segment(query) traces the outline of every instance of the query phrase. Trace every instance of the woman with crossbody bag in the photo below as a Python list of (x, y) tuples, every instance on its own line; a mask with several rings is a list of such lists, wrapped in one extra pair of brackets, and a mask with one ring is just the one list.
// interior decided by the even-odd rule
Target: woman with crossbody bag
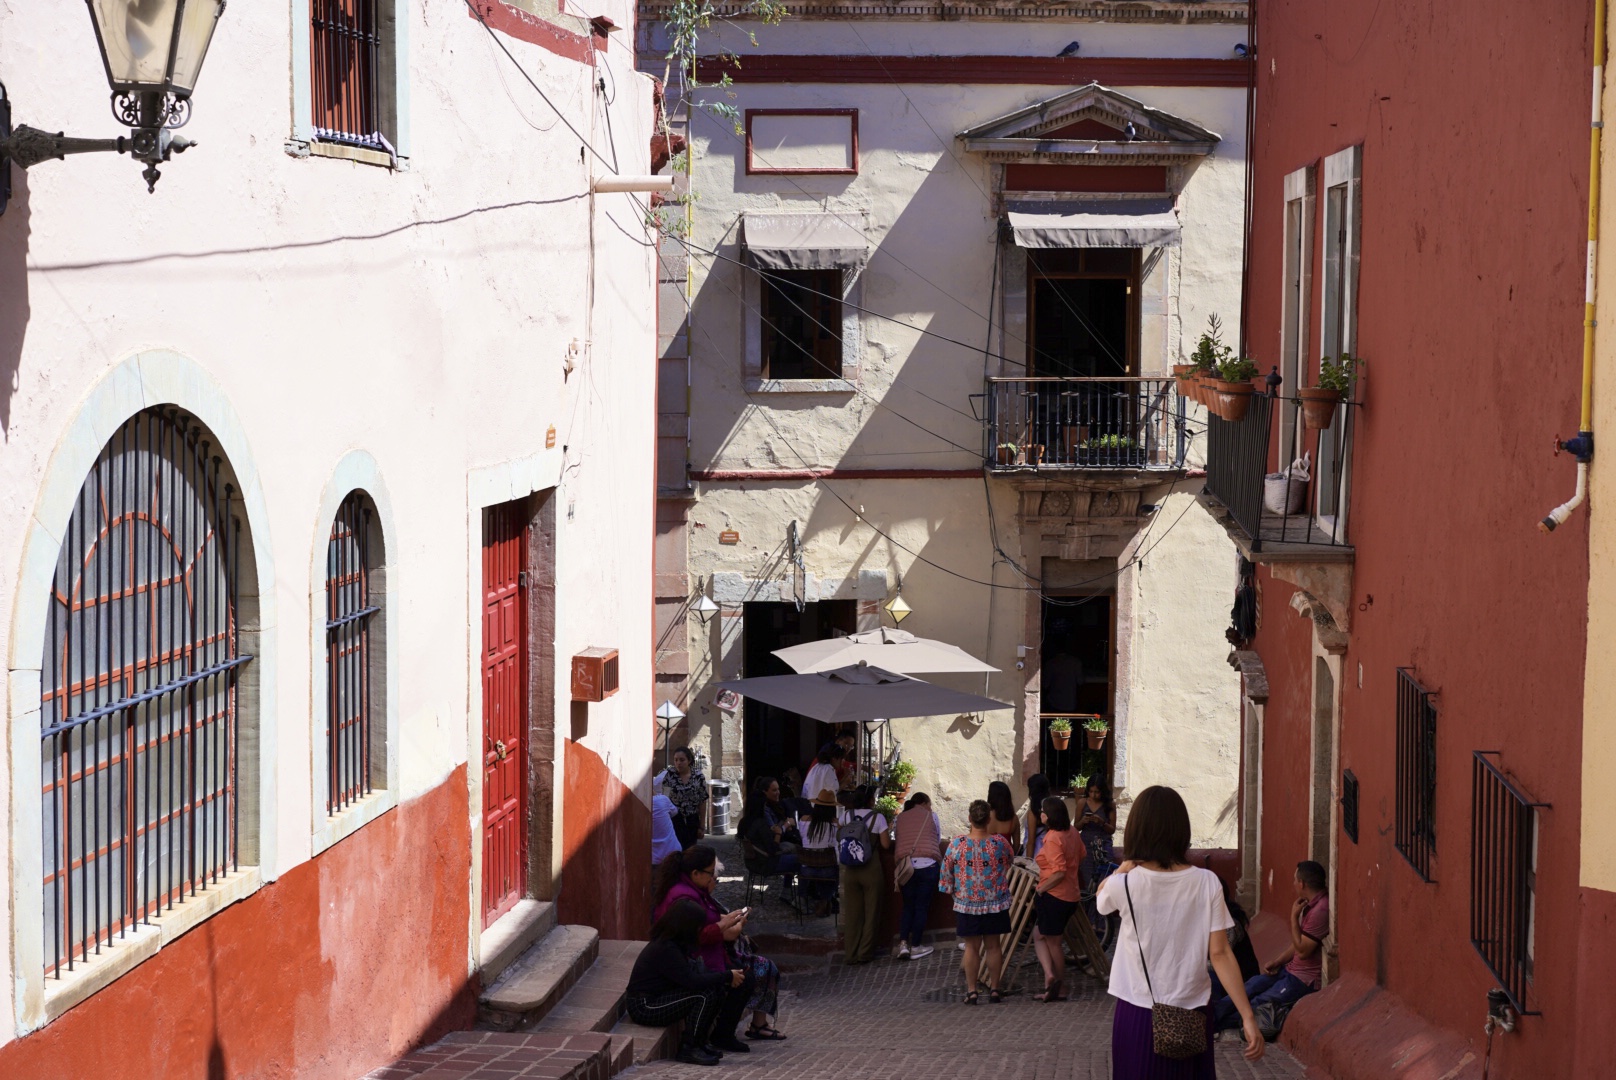
[[(1116, 1000), (1112, 1036), (1113, 1080), (1215, 1080), (1208, 960), (1226, 988), (1239, 983), (1239, 968), (1224, 932), (1232, 925), (1217, 875), (1187, 863), (1191, 831), (1186, 805), (1174, 789), (1155, 785), (1139, 793), (1130, 812), (1123, 840), (1127, 858), (1100, 886), (1096, 904), (1102, 914), (1119, 913), (1121, 924), (1108, 990)], [(1266, 1047), (1242, 987), (1230, 996), (1241, 1017), (1247, 1060), (1260, 1060)]]
[(895, 886), (902, 896), (897, 959), (919, 959), (931, 954), (934, 948), (921, 944), (939, 882), (941, 851), (940, 822), (926, 794), (917, 792), (906, 802), (904, 811), (896, 817), (894, 851), (898, 858), (894, 876)]

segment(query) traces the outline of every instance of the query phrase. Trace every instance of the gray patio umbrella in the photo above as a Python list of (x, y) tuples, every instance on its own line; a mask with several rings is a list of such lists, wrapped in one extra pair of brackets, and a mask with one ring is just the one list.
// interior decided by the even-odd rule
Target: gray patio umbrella
[(823, 672), (863, 662), (886, 671), (907, 674), (963, 673), (987, 673), (999, 670), (952, 644), (932, 639), (921, 638), (896, 628), (882, 628), (846, 636), (809, 642), (778, 650), (773, 653), (800, 674)]
[(863, 663), (824, 672), (750, 678), (719, 683), (719, 689), (729, 689), (770, 705), (827, 723), (882, 720), (899, 717), (952, 715), (1013, 708), (996, 700), (952, 690)]

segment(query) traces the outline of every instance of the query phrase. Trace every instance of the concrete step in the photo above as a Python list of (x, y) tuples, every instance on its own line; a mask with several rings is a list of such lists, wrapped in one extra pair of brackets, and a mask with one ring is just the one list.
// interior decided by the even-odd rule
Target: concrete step
[(530, 1030), (540, 1023), (562, 1000), (596, 960), (599, 950), (599, 933), (592, 927), (560, 925), (529, 948), (479, 997), (478, 1028), (507, 1032)]
[(554, 903), (525, 898), (481, 934), (479, 948), (479, 974), (481, 987), (490, 987), (510, 965), (533, 945), (557, 926), (557, 915)]
[(639, 1065), (655, 1060), (672, 1058), (678, 1049), (677, 1027), (648, 1027), (637, 1024), (625, 1015), (611, 1030), (613, 1039), (626, 1038), (632, 1045), (632, 1064)]
[(621, 1015), (627, 985), (634, 964), (645, 942), (608, 940), (599, 942), (597, 959), (560, 1002), (532, 1029), (538, 1031), (610, 1031)]
[(362, 1080), (407, 1080), (425, 1074), (431, 1077), (453, 1077), (457, 1080), (608, 1080), (627, 1066), (628, 1057), (621, 1040), (605, 1033), (525, 1034), (473, 1031), (452, 1033), (438, 1042), (366, 1075)]

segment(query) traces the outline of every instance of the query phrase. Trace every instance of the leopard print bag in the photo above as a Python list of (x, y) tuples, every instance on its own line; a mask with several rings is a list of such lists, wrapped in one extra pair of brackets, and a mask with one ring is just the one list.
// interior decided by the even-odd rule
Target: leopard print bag
[(1207, 1050), (1206, 1016), (1198, 1010), (1187, 1009), (1156, 1002), (1142, 948), (1142, 944), (1127, 879), (1128, 875), (1124, 875), (1123, 879), (1141, 962), (1152, 999), (1152, 1029), (1154, 1054), (1171, 1059), (1185, 1059), (1203, 1054)]

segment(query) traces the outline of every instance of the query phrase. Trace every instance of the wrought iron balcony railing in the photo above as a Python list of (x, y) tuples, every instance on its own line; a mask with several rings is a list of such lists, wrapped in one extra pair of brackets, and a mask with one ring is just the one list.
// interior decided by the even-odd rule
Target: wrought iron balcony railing
[[(1241, 535), (1236, 538), (1254, 560), (1282, 554), (1331, 553), (1342, 558), (1352, 557), (1346, 529), (1353, 437), (1359, 402), (1346, 401), (1336, 405), (1330, 428), (1318, 432), (1303, 425), (1296, 399), (1258, 392), (1242, 420), (1228, 421), (1211, 414), (1207, 419), (1207, 479), (1204, 493), (1222, 505)], [(1293, 410), (1285, 425), (1289, 437), (1276, 454), (1275, 417), (1280, 410)], [(1305, 456), (1310, 465), (1309, 477), (1281, 476), (1293, 462)]]
[(993, 471), (1100, 469), (1170, 470), (1183, 469), (1187, 448), (1184, 404), (1171, 378), (1043, 378), (990, 378), (986, 396), (986, 460)]

